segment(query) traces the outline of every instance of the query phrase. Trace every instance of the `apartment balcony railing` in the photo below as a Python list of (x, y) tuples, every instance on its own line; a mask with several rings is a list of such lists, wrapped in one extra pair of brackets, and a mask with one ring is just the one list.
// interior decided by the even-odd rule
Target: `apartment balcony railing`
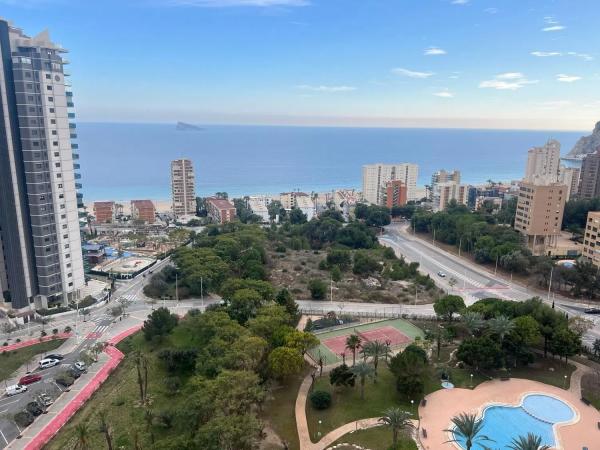
[(75, 183), (75, 186), (77, 190), (82, 189), (82, 184), (80, 183)]
[(72, 129), (76, 129), (76, 124), (74, 123), (69, 123), (69, 128)]
[(72, 153), (72, 159), (74, 160), (78, 160), (80, 159), (80, 155), (77, 153)]
[(80, 168), (80, 164), (76, 163), (74, 163), (73, 166), (75, 170), (79, 170)]
[(76, 143), (72, 143), (71, 145), (71, 149), (75, 150), (78, 149), (78, 144)]
[(76, 117), (75, 113), (73, 112), (69, 112), (68, 114), (68, 118), (73, 119)]
[(79, 173), (75, 173), (74, 175), (74, 179), (78, 180), (81, 179), (81, 174)]

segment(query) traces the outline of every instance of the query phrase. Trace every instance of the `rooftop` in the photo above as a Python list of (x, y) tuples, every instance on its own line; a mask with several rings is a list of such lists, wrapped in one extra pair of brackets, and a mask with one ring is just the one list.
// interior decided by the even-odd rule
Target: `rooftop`
[(230, 202), (228, 200), (214, 197), (210, 197), (205, 200), (209, 202), (219, 209), (228, 209), (235, 208), (233, 204)]

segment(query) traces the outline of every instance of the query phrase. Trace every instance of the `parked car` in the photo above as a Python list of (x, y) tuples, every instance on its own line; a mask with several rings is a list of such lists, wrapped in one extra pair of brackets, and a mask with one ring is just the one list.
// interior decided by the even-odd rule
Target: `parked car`
[(84, 372), (86, 369), (86, 364), (82, 361), (78, 361), (73, 364), (73, 367), (80, 371), (80, 372)]
[(62, 360), (64, 359), (64, 355), (58, 354), (50, 354), (45, 356), (46, 359), (53, 359)]
[(17, 424), (19, 427), (24, 428), (30, 425), (35, 419), (35, 418), (31, 413), (26, 410), (24, 410), (14, 415), (14, 420)]
[(25, 376), (20, 379), (18, 384), (21, 385), (27, 385), (40, 381), (42, 378), (42, 376), (38, 374), (31, 374)]
[(437, 274), (439, 277), (444, 278), (446, 277), (446, 274), (444, 272), (440, 271), (438, 271)]
[(39, 361), (39, 367), (40, 369), (44, 369), (52, 367), (57, 365), (60, 361), (57, 359), (47, 358), (45, 358)]
[(7, 396), (11, 396), (27, 391), (27, 386), (19, 385), (21, 384), (17, 384), (15, 385), (7, 386), (6, 389), (6, 394)]
[(77, 369), (78, 368), (72, 367), (67, 371), (68, 375), (75, 379), (79, 378), (81, 376), (82, 372)]
[(47, 407), (51, 405), (52, 404), (54, 400), (48, 395), (44, 393), (40, 393), (38, 397), (41, 404), (42, 404)]
[(38, 403), (34, 401), (35, 402), (31, 402), (26, 405), (26, 410), (34, 416), (38, 416), (43, 413), (43, 412), (42, 408), (38, 405)]

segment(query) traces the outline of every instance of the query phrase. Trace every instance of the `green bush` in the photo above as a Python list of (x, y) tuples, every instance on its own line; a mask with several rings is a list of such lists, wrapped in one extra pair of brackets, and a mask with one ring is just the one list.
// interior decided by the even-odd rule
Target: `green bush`
[(309, 282), (308, 287), (311, 293), (311, 298), (317, 300), (321, 300), (325, 298), (326, 293), (327, 289), (327, 285), (321, 280), (317, 279), (311, 279)]
[(14, 415), (14, 421), (20, 426), (18, 427), (24, 428), (30, 425), (34, 420), (34, 416), (30, 413), (27, 411), (22, 411)]
[(325, 391), (315, 391), (310, 394), (310, 400), (311, 404), (315, 409), (319, 410), (323, 410), (329, 408), (331, 404), (331, 394)]

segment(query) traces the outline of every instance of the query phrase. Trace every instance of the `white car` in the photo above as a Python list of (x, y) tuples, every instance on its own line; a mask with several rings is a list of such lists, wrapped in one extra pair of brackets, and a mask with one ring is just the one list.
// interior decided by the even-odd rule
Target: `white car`
[(58, 359), (46, 358), (39, 361), (39, 367), (40, 369), (44, 369), (49, 368), (55, 366), (61, 362)]
[(6, 395), (8, 396), (12, 396), (27, 391), (27, 386), (17, 384), (15, 385), (7, 386), (6, 391)]
[(444, 272), (440, 271), (438, 271), (437, 274), (439, 277), (444, 278), (446, 277), (446, 274)]
[(73, 366), (75, 368), (81, 372), (85, 371), (86, 369), (86, 364), (82, 361), (78, 361), (74, 363)]

